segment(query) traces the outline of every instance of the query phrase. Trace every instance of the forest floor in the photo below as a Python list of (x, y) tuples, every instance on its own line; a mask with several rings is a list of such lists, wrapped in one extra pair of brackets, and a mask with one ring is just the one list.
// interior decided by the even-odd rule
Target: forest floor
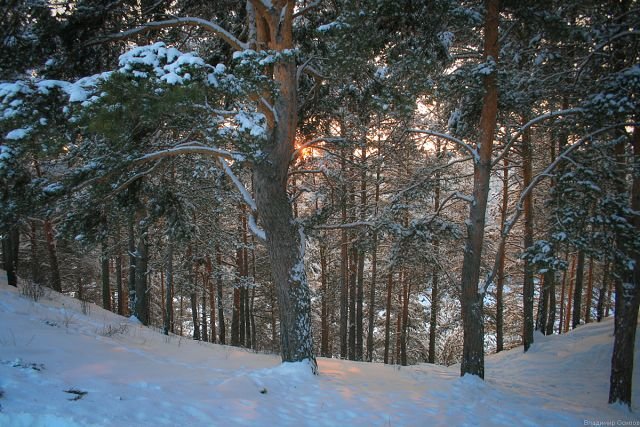
[(8, 285), (0, 274), (0, 426), (74, 427), (79, 426), (407, 426), (537, 426), (640, 425), (639, 359), (636, 352), (634, 411), (607, 403), (613, 324), (612, 320), (582, 326), (565, 336), (536, 336), (536, 342), (525, 355), (520, 347), (486, 358), (486, 382), (470, 376), (459, 377), (459, 366), (446, 367), (424, 364), (402, 367), (319, 358), (320, 376), (313, 376), (306, 364), (281, 364), (278, 357), (163, 334), (92, 305), (83, 313), (80, 301), (50, 291), (35, 302)]

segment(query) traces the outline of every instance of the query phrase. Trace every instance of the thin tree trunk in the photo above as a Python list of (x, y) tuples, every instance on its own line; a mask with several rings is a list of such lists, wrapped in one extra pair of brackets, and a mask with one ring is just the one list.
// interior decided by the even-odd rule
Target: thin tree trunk
[(201, 340), (207, 342), (209, 341), (208, 327), (207, 310), (207, 293), (209, 286), (209, 284), (206, 278), (207, 277), (203, 277), (202, 285), (201, 304), (201, 311), (200, 315), (201, 319)]
[(140, 234), (136, 254), (137, 252), (137, 258), (135, 266), (135, 316), (145, 325), (149, 325), (149, 313), (147, 273), (148, 265), (148, 252), (147, 233), (144, 229)]
[(556, 289), (555, 281), (556, 281), (556, 272), (551, 270), (546, 272), (544, 278), (544, 283), (547, 294), (547, 304), (545, 316), (542, 318), (546, 323), (542, 325), (542, 330), (545, 335), (552, 335), (553, 333), (555, 321), (556, 297), (555, 293)]
[[(499, 262), (497, 275), (496, 292), (496, 352), (501, 352), (504, 348), (504, 298), (503, 294), (504, 290), (504, 280), (505, 260), (506, 256), (505, 251), (505, 245), (500, 246)], [(503, 160), (504, 164), (503, 175), (503, 185), (501, 211), (501, 224), (500, 229), (504, 230), (507, 215), (509, 195), (509, 159), (505, 156)]]
[(577, 328), (580, 324), (580, 320), (582, 315), (582, 303), (583, 287), (584, 277), (585, 255), (584, 251), (580, 250), (578, 254), (578, 258), (576, 272), (575, 286), (573, 300), (573, 305), (572, 328), (573, 329)]
[[(436, 363), (435, 350), (436, 352), (436, 334), (438, 314), (439, 304), (439, 273), (437, 263), (434, 263), (432, 274), (432, 287), (431, 298), (430, 317), (428, 358), (428, 362), (433, 364)], [(435, 178), (434, 201), (434, 212), (438, 212), (440, 208), (440, 174), (436, 174)], [(436, 237), (433, 242), (433, 255), (436, 259), (439, 255), (439, 241)], [(439, 159), (440, 157), (440, 142), (437, 140), (436, 147), (436, 154)]]
[(173, 303), (172, 299), (173, 273), (173, 259), (174, 245), (172, 236), (168, 236), (165, 258), (165, 264), (164, 268), (165, 272), (165, 306), (163, 322), (163, 333), (167, 336), (172, 329), (172, 325)]
[(58, 292), (62, 292), (61, 280), (55, 239), (53, 231), (53, 227), (51, 221), (47, 219), (45, 219), (43, 224), (49, 261), (51, 288)]
[(125, 298), (123, 285), (122, 274), (123, 274), (122, 267), (122, 256), (120, 253), (120, 249), (118, 246), (118, 253), (115, 258), (115, 265), (116, 285), (116, 289), (118, 296), (117, 302), (118, 304), (117, 313), (122, 316), (124, 316), (126, 311), (125, 308)]
[[(528, 351), (534, 340), (534, 280), (532, 268), (525, 258), (524, 267), (523, 300), (523, 340), (524, 352)], [(527, 128), (522, 135), (523, 184), (523, 189), (530, 185), (532, 178), (532, 154), (530, 132)], [(533, 192), (529, 192), (525, 197), (523, 214), (524, 218), (524, 236), (523, 241), (525, 250), (533, 245)], [(528, 122), (527, 118), (523, 118), (523, 124)]]
[(206, 257), (206, 271), (208, 287), (209, 297), (210, 325), (210, 331), (211, 337), (210, 342), (215, 343), (217, 342), (216, 333), (216, 295), (215, 282), (213, 276), (213, 268), (210, 254), (208, 255)]
[(558, 333), (561, 334), (563, 333), (565, 306), (566, 281), (567, 277), (567, 272), (566, 269), (563, 274), (561, 289), (561, 295), (559, 315), (559, 326)]
[[(348, 272), (349, 264), (348, 237), (346, 229), (341, 229), (341, 248), (340, 271), (340, 284), (341, 288), (340, 295), (340, 350), (341, 358), (345, 359), (348, 358), (348, 337), (349, 315), (349, 276)], [(341, 185), (341, 217), (342, 223), (347, 223), (347, 191), (346, 180)], [(346, 154), (343, 148), (341, 158), (341, 174), (346, 177)], [(343, 133), (345, 126), (342, 124)]]
[(409, 303), (410, 299), (411, 285), (407, 278), (407, 274), (405, 272), (403, 283), (403, 297), (401, 330), (400, 339), (401, 347), (400, 364), (403, 366), (407, 366), (408, 362), (407, 352), (408, 338), (408, 325)]
[(356, 360), (356, 299), (357, 277), (358, 251), (354, 244), (350, 249), (349, 263), (350, 267), (349, 286), (349, 327), (348, 340), (349, 344), (348, 352), (349, 360)]
[(576, 257), (574, 254), (569, 279), (569, 286), (567, 296), (567, 306), (564, 332), (568, 332), (572, 313), (573, 291), (575, 276)]
[[(363, 361), (364, 343), (363, 319), (364, 287), (364, 273), (365, 251), (361, 248), (358, 249), (358, 261), (357, 272), (358, 274), (356, 292), (356, 342), (355, 359), (359, 361)], [(359, 218), (362, 222), (366, 219), (367, 209), (367, 192), (366, 171), (367, 153), (365, 143), (361, 147), (361, 158), (360, 166), (361, 170), (360, 183), (360, 207)]]
[(129, 301), (128, 303), (130, 315), (135, 315), (136, 311), (135, 304), (136, 306), (136, 267), (137, 261), (135, 239), (135, 229), (134, 227), (135, 217), (133, 213), (131, 213), (128, 219), (128, 246), (129, 260), (128, 279)]
[(110, 282), (109, 265), (108, 246), (106, 240), (102, 242), (101, 261), (101, 272), (102, 294), (102, 305), (105, 310), (111, 311), (111, 293)]
[(33, 282), (41, 285), (45, 283), (42, 276), (41, 262), (40, 258), (38, 254), (38, 230), (36, 221), (32, 220), (30, 223), (30, 229), (31, 263), (31, 273)]
[(371, 280), (369, 292), (368, 315), (367, 343), (366, 346), (366, 361), (373, 362), (374, 342), (375, 317), (376, 315), (376, 293), (377, 271), (377, 250), (378, 240), (377, 231), (374, 231), (372, 238), (372, 248), (371, 271)]
[(388, 273), (387, 284), (386, 310), (385, 317), (385, 334), (384, 357), (384, 363), (389, 364), (390, 342), (391, 315), (392, 305), (393, 279), (393, 273), (391, 269)]
[[(496, 71), (484, 76), (484, 92), (479, 130), (481, 134), (477, 146), (478, 156), (474, 161), (474, 180), (473, 197), (467, 222), (467, 235), (462, 268), (461, 307), (463, 322), (463, 350), (461, 366), (461, 375), (470, 374), (484, 378), (484, 331), (483, 308), (483, 292), (479, 292), (478, 285), (480, 281), (480, 267), (484, 237), (485, 220), (488, 198), (494, 135), (495, 133), (498, 103), (498, 92)], [(484, 49), (483, 58), (486, 62), (490, 58), (497, 62), (499, 49), (498, 42), (499, 0), (485, 0)]]
[[(374, 229), (372, 237), (372, 244), (371, 279), (369, 299), (368, 325), (367, 342), (367, 361), (372, 362), (373, 358), (375, 318), (376, 312), (376, 300), (377, 264), (378, 238), (378, 231)], [(375, 192), (374, 201), (374, 217), (377, 217), (378, 213), (378, 207), (380, 191), (380, 166), (378, 166), (376, 170)]]
[(601, 287), (599, 289), (598, 301), (597, 306), (597, 322), (600, 322), (604, 316), (605, 300), (607, 293), (608, 286), (607, 286), (609, 279), (609, 261), (608, 257), (605, 261), (603, 270)]
[(19, 231), (17, 226), (15, 226), (10, 228), (8, 232), (2, 236), (3, 262), (3, 269), (6, 271), (8, 284), (17, 288), (18, 280), (17, 270), (18, 266)]
[(222, 258), (222, 253), (219, 245), (215, 245), (217, 271), (216, 274), (216, 283), (218, 316), (218, 320), (219, 340), (220, 344), (225, 345), (226, 343), (226, 329), (224, 313), (223, 300), (223, 293)]
[(591, 323), (591, 310), (593, 294), (593, 269), (594, 261), (593, 257), (590, 257), (589, 261), (587, 291), (585, 305), (585, 314), (584, 318), (585, 320), (585, 324)]
[(326, 245), (321, 241), (320, 246), (321, 285), (321, 355), (324, 357), (330, 357), (331, 355), (329, 349), (329, 326), (328, 303), (327, 271), (327, 266)]

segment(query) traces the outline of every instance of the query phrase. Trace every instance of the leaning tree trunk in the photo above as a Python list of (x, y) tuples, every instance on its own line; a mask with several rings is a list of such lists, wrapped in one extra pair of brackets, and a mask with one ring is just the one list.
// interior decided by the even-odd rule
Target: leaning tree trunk
[[(484, 77), (484, 87), (485, 91), (480, 121), (480, 139), (478, 145), (478, 157), (474, 162), (474, 179), (473, 198), (467, 223), (467, 233), (462, 270), (461, 303), (463, 323), (463, 352), (461, 366), (461, 375), (470, 374), (484, 378), (484, 332), (483, 309), (483, 292), (479, 292), (480, 269), (491, 168), (491, 157), (496, 124), (498, 101), (498, 90), (495, 71)], [(498, 38), (499, 0), (485, 0), (486, 12), (485, 18), (484, 57), (485, 61), (491, 57), (496, 62), (498, 58)]]

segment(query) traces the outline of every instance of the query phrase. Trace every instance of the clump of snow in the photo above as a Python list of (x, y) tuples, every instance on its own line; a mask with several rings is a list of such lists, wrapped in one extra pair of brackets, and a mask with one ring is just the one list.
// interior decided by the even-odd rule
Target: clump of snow
[(171, 47), (167, 47), (165, 43), (161, 42), (157, 42), (151, 45), (135, 47), (121, 55), (119, 59), (119, 72), (125, 74), (130, 74), (136, 78), (149, 78), (154, 77), (165, 83), (172, 85), (184, 84), (192, 79), (192, 71), (205, 69), (207, 67), (203, 59), (192, 53), (182, 53), (178, 49)]

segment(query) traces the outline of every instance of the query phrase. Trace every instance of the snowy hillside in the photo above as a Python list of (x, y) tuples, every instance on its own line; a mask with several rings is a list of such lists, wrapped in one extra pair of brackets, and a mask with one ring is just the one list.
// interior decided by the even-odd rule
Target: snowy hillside
[[(609, 367), (612, 343), (612, 320), (585, 326), (566, 336), (536, 337), (537, 342), (526, 356), (518, 349), (487, 357), (487, 382), (471, 377), (458, 377), (459, 368), (424, 365), (401, 368), (319, 358), (321, 376), (314, 377), (303, 364), (280, 364), (278, 356), (260, 355), (229, 347), (201, 343), (173, 336), (168, 338), (154, 331), (93, 306), (85, 316), (78, 301), (51, 292), (36, 304), (2, 282), (0, 287), (0, 426), (425, 426), (494, 425), (579, 426), (594, 422), (625, 420), (638, 422), (639, 418), (620, 407), (607, 405)], [(640, 383), (636, 374), (634, 408), (640, 411)]]

